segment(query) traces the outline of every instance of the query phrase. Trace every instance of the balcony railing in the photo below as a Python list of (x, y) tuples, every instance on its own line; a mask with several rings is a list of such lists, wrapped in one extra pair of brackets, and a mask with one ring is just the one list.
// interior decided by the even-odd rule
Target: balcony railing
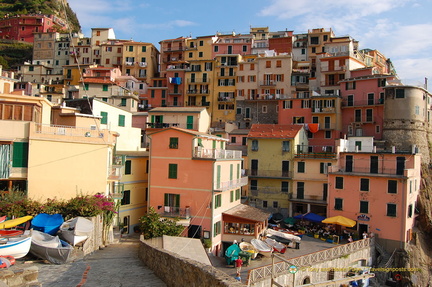
[(279, 187), (267, 187), (255, 186), (251, 186), (249, 191), (250, 191), (253, 196), (258, 196), (258, 194), (279, 194), (284, 193), (288, 194), (288, 188), (285, 190)]
[(261, 86), (276, 86), (276, 81), (270, 80), (266, 81), (260, 81), (259, 84)]
[(326, 198), (322, 195), (307, 195), (295, 193), (289, 193), (289, 199), (295, 201), (297, 200), (302, 201), (313, 201), (319, 203), (326, 203), (327, 198)]
[(112, 165), (114, 166), (110, 166), (108, 170), (108, 180), (117, 181), (121, 180), (122, 176), (122, 166), (116, 166)]
[(292, 171), (272, 170), (266, 170), (252, 169), (248, 169), (250, 170), (246, 170), (249, 177), (259, 177), (278, 178), (291, 178), (293, 177), (293, 173)]
[(336, 153), (322, 152), (307, 152), (305, 153), (299, 152), (295, 154), (295, 157), (300, 158), (308, 158), (325, 159), (336, 159)]
[(214, 191), (223, 191), (235, 189), (239, 188), (248, 184), (248, 179), (247, 177), (243, 177), (238, 179), (228, 181), (226, 182), (221, 182), (218, 187), (217, 183), (215, 183)]
[(373, 175), (375, 174), (382, 175), (403, 176), (404, 176), (405, 172), (405, 169), (399, 169), (380, 166), (376, 169), (368, 167), (356, 167), (336, 166), (332, 166), (330, 167), (329, 168), (329, 173), (357, 173)]
[(335, 113), (336, 111), (337, 110), (333, 107), (328, 107), (322, 108), (314, 107), (316, 108), (312, 108), (312, 113)]
[(187, 79), (188, 83), (209, 83), (210, 81), (210, 79), (208, 78), (189, 78)]
[(162, 217), (167, 217), (176, 218), (189, 219), (190, 217), (190, 208), (188, 207), (184, 208), (168, 206), (163, 206), (156, 212)]
[(197, 124), (176, 123), (175, 123), (147, 123), (147, 128), (157, 128), (157, 129), (174, 127), (186, 129), (190, 129), (195, 130), (197, 129)]
[(195, 147), (194, 153), (193, 156), (194, 158), (198, 158), (219, 159), (242, 159), (242, 152), (240, 151), (229, 150), (215, 149), (206, 149), (199, 147)]
[(345, 107), (365, 106), (381, 105), (384, 104), (384, 99), (379, 99), (363, 100), (359, 100), (349, 101), (346, 99), (345, 98), (342, 102), (342, 106)]

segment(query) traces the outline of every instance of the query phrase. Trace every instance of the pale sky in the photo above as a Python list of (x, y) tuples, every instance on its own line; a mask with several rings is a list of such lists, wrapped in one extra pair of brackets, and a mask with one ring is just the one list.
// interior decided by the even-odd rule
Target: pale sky
[(432, 0), (265, 0), (221, 0), (217, 1), (193, 0), (176, 1), (168, 0), (68, 0), (71, 7), (77, 14), (85, 36), (90, 36), (91, 28), (113, 28), (118, 39), (132, 39), (136, 41), (151, 42), (160, 50), (159, 41), (184, 36), (194, 37), (212, 35), (217, 32), (226, 33), (234, 32), (248, 34), (250, 27), (269, 27), (270, 31), (278, 31), (287, 30), (302, 33), (314, 28), (333, 29), (336, 36), (349, 35), (360, 43), (360, 49), (367, 48), (376, 49), (392, 60), (400, 79), (407, 85), (423, 86), (426, 77), (430, 82), (428, 90), (432, 90), (432, 22)]

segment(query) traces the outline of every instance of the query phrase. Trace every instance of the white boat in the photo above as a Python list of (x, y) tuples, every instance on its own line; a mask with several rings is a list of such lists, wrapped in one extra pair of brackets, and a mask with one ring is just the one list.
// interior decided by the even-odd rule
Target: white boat
[(301, 241), (301, 238), (292, 234), (274, 230), (272, 229), (267, 229), (266, 231), (266, 235), (273, 235), (284, 238), (296, 243)]
[(31, 242), (30, 253), (39, 258), (43, 259), (55, 264), (61, 264), (69, 262), (73, 249), (71, 245), (66, 242), (62, 240), (57, 236), (52, 236), (52, 235), (35, 230), (33, 230)]
[(242, 251), (248, 252), (252, 254), (251, 258), (254, 259), (256, 258), (259, 252), (251, 243), (247, 242), (243, 242), (239, 243), (239, 246)]
[(251, 242), (252, 245), (257, 249), (259, 253), (267, 257), (270, 257), (272, 253), (273, 249), (273, 248), (263, 241), (258, 239), (252, 239)]
[(0, 256), (12, 256), (17, 259), (26, 256), (29, 252), (31, 245), (31, 240), (32, 236), (31, 234), (27, 234), (25, 235), (13, 237), (5, 237), (0, 239)]
[(274, 250), (282, 254), (284, 254), (286, 252), (286, 248), (288, 248), (283, 244), (275, 240), (270, 238), (266, 238), (265, 242), (272, 247), (273, 247)]
[(94, 226), (92, 221), (87, 219), (83, 217), (76, 217), (71, 219), (64, 222), (60, 227), (60, 237), (74, 246), (84, 241), (90, 237), (93, 231)]

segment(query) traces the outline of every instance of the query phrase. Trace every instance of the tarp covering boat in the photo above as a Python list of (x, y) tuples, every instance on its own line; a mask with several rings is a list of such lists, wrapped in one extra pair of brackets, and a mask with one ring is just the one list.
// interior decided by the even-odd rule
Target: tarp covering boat
[(294, 242), (300, 242), (301, 240), (301, 238), (297, 236), (291, 234), (278, 231), (271, 229), (267, 229), (266, 232), (267, 235), (274, 235), (285, 238)]
[(273, 248), (263, 241), (258, 239), (253, 239), (252, 238), (251, 243), (259, 252), (261, 254), (267, 257), (270, 257), (272, 253), (273, 249)]
[(55, 235), (64, 221), (63, 216), (60, 214), (52, 214), (52, 215), (44, 213), (39, 213), (32, 221), (32, 228), (39, 231), (50, 234), (51, 235)]
[(69, 262), (73, 248), (70, 244), (62, 240), (60, 240), (58, 236), (52, 236), (52, 235), (35, 230), (33, 230), (31, 242), (30, 253), (37, 257), (48, 261), (55, 264), (63, 264)]

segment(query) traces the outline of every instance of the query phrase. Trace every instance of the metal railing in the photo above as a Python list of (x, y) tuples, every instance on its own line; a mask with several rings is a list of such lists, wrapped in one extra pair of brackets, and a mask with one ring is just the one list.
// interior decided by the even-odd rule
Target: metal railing
[(229, 150), (215, 149), (206, 149), (199, 147), (195, 147), (193, 157), (198, 158), (220, 159), (242, 159), (242, 152), (240, 151)]
[(184, 208), (168, 206), (162, 206), (162, 208), (157, 211), (158, 214), (163, 217), (169, 217), (176, 218), (176, 217), (185, 219), (189, 219), (190, 217), (190, 208), (188, 207)]
[(293, 171), (272, 170), (248, 169), (247, 171), (246, 169), (246, 174), (251, 177), (260, 177), (279, 178), (292, 178), (293, 176)]
[(395, 168), (391, 168), (380, 166), (379, 167), (375, 169), (371, 169), (370, 167), (350, 167), (342, 166), (336, 167), (338, 166), (333, 166), (330, 168), (329, 166), (329, 172), (338, 173), (338, 172), (347, 173), (355, 173), (372, 174), (393, 175), (398, 175), (403, 176), (404, 174), (404, 170), (399, 170)]
[(274, 264), (274, 266), (270, 265), (265, 266), (253, 269), (250, 270), (248, 276), (248, 286), (263, 280), (270, 278), (272, 274), (277, 276), (288, 273), (291, 266), (302, 267), (311, 266), (321, 262), (328, 261), (334, 259), (353, 253), (362, 249), (374, 246), (374, 238), (367, 238), (338, 246), (298, 257), (289, 259), (289, 262), (282, 261)]
[(216, 182), (215, 184), (214, 189), (216, 191), (223, 191), (235, 189), (239, 188), (248, 184), (248, 179), (247, 177), (243, 177), (241, 178), (232, 180), (224, 182), (219, 183), (219, 185), (218, 187)]

